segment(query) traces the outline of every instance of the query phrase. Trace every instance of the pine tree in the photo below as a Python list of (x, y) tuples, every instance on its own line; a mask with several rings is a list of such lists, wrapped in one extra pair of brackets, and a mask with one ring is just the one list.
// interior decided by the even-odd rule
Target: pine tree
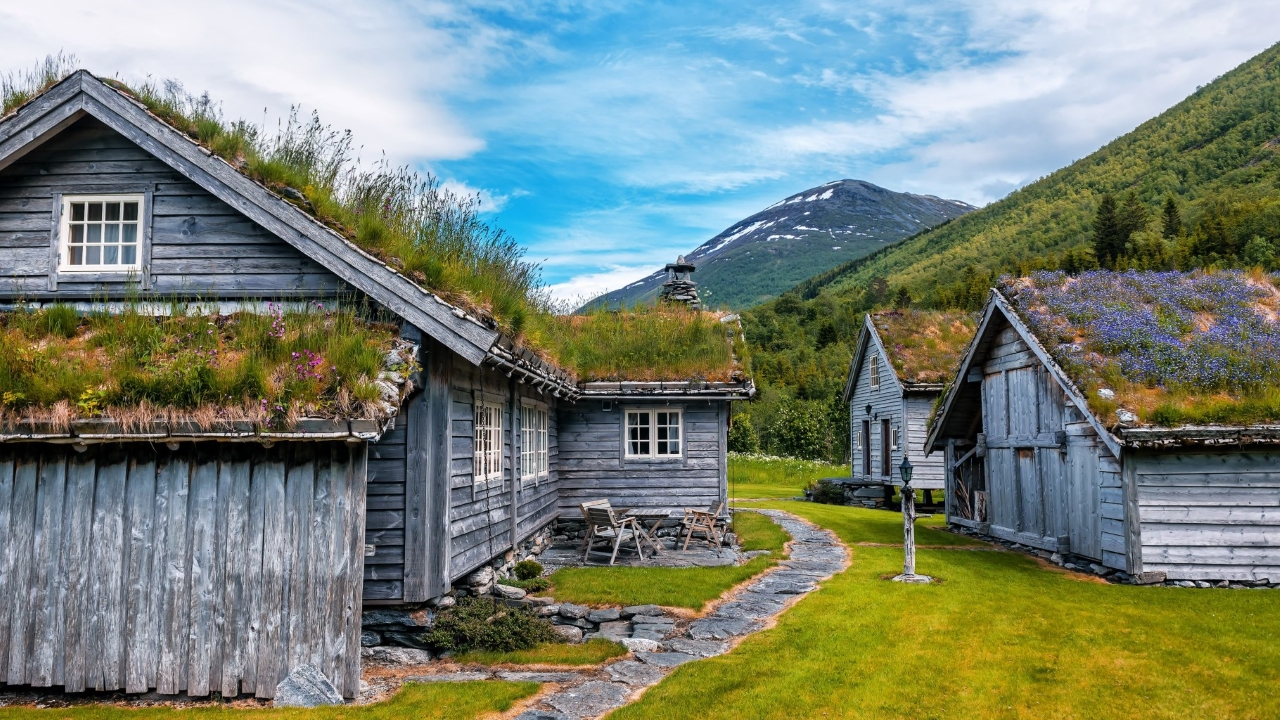
[(1123, 250), (1124, 240), (1119, 212), (1115, 198), (1110, 194), (1105, 194), (1100, 202), (1094, 221), (1094, 233), (1093, 242), (1094, 252), (1101, 266), (1108, 269), (1114, 267), (1115, 260)]
[(1120, 231), (1119, 236), (1120, 241), (1117, 247), (1117, 256), (1125, 254), (1127, 245), (1133, 235), (1146, 229), (1149, 219), (1146, 209), (1141, 203), (1134, 192), (1129, 192), (1126, 197), (1125, 201), (1119, 212)]
[(1182, 222), (1179, 209), (1173, 196), (1171, 194), (1166, 197), (1162, 212), (1162, 236), (1167, 240), (1174, 240), (1182, 233)]
[(902, 286), (897, 291), (894, 302), (894, 307), (897, 309), (904, 309), (910, 307), (912, 299), (906, 287)]

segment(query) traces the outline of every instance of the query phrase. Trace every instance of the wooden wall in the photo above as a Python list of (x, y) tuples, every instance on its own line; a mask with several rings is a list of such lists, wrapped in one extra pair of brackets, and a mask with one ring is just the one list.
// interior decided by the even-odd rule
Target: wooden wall
[(111, 282), (77, 281), (76, 276), (61, 274), (55, 294), (48, 291), (53, 193), (100, 193), (105, 185), (144, 188), (154, 192), (151, 279), (150, 291), (166, 297), (177, 295), (268, 298), (328, 296), (344, 291), (345, 284), (318, 264), (239, 213), (127, 139), (92, 118), (84, 118), (0, 173), (0, 291), (0, 296), (29, 299), (91, 300), (107, 296), (120, 297), (126, 289), (121, 276)]
[[(894, 369), (883, 355), (879, 346), (871, 342), (866, 351), (866, 358), (861, 364), (850, 401), (850, 422), (851, 472), (853, 479), (901, 484), (898, 468), (902, 459), (904, 442), (913, 464), (913, 486), (919, 489), (940, 489), (944, 487), (944, 460), (940, 452), (926, 458), (924, 450), (928, 421), (937, 393), (917, 393), (905, 394), (902, 388), (893, 378)], [(881, 420), (890, 419), (891, 427), (900, 429), (899, 449), (891, 451), (890, 468), (881, 468)], [(857, 440), (864, 421), (870, 421), (869, 445), (871, 458), (871, 476), (864, 475), (863, 450)], [(880, 364), (880, 384), (878, 388), (871, 387), (871, 362)], [(872, 412), (866, 412), (869, 404)]]
[[(379, 442), (369, 445), (365, 542), (374, 548), (373, 554), (366, 557), (363, 575), (363, 597), (365, 601), (402, 601), (404, 594), (405, 537), (405, 499), (407, 412), (402, 412), (395, 420), (395, 427), (383, 435)], [(423, 401), (420, 393), (410, 399), (410, 403)]]
[(1169, 579), (1240, 580), (1280, 579), (1280, 450), (1174, 451), (1127, 453), (1125, 459), (1129, 479), (1135, 484), (1143, 571), (1165, 571)]
[[(913, 469), (913, 487), (920, 489), (941, 489), (945, 487), (945, 460), (944, 453), (938, 452), (926, 456), (924, 447), (928, 432), (928, 423), (938, 396), (937, 392), (920, 393), (912, 392), (904, 397), (904, 405), (907, 431), (904, 436)], [(897, 463), (901, 463), (901, 451), (894, 454)]]
[(232, 696), (243, 692), (269, 698), (290, 669), (306, 662), (320, 668), (347, 698), (358, 693), (360, 590), (363, 561), (365, 445), (286, 443), (267, 450), (257, 445), (185, 444), (176, 451), (140, 444), (91, 446), (80, 453), (65, 445), (5, 445), (0, 450), (0, 679), (11, 685), (62, 686), (71, 693), (88, 689)]
[[(581, 518), (580, 502), (607, 497), (615, 507), (706, 508), (725, 500), (727, 496), (727, 449), (728, 401), (659, 402), (642, 400), (614, 402), (611, 411), (604, 411), (602, 400), (585, 397), (575, 404), (564, 406), (560, 413), (560, 477), (559, 514), (572, 518)], [(684, 409), (685, 458), (677, 460), (624, 460), (622, 456), (624, 408), (638, 406), (669, 406)]]

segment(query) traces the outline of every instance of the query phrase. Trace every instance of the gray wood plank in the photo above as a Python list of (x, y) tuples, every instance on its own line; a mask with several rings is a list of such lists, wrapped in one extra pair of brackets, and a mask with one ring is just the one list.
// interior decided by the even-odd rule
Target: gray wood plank
[[(65, 586), (60, 600), (64, 617), (63, 638), (62, 672), (54, 675), (66, 692), (82, 692), (86, 686), (86, 662), (89, 656), (87, 630), (91, 622), (92, 612), (89, 603), (94, 497), (97, 467), (96, 458), (82, 454), (69, 460), (66, 479), (67, 485), (64, 507), (62, 556), (58, 565), (65, 578)], [(119, 564), (119, 558), (111, 558), (110, 564)]]
[(128, 550), (125, 539), (127, 478), (128, 468), (123, 452), (109, 450), (96, 453), (97, 475), (91, 507), (92, 515), (90, 576), (86, 607), (89, 619), (84, 628), (83, 646), (87, 655), (85, 685), (99, 691), (123, 689), (125, 683), (126, 643), (126, 605)]
[[(407, 414), (406, 459), (403, 464), (405, 483), (404, 509), (405, 513), (405, 562), (403, 568), (405, 602), (422, 602), (431, 597), (428, 551), (430, 501), (431, 497), (429, 476), (431, 459), (430, 446), (429, 394), (419, 392), (409, 400)], [(366, 497), (366, 507), (374, 508), (373, 497)], [(370, 461), (371, 472), (376, 461)]]
[(19, 455), (16, 463), (10, 529), (11, 544), (6, 548), (7, 565), (11, 580), (9, 597), (6, 602), (12, 614), (9, 620), (10, 636), (7, 675), (7, 683), (13, 685), (28, 683), (29, 632), (33, 622), (32, 588), (31, 584), (36, 516), (39, 463), (36, 455), (23, 453)]
[(15, 539), (11, 533), (12, 523), (15, 459), (11, 454), (0, 455), (0, 678), (7, 677), (10, 631), (10, 620), (12, 609), (12, 569), (9, 563), (9, 554)]
[(189, 640), (185, 662), (188, 669), (186, 689), (189, 694), (195, 696), (207, 696), (211, 687), (212, 652), (217, 634), (215, 617), (217, 602), (214, 595), (225, 584), (215, 561), (215, 536), (217, 531), (218, 485), (218, 463), (215, 455), (202, 448), (192, 466), (189, 502), (190, 516), (187, 521), (189, 529), (190, 577), (189, 600), (184, 610), (188, 615), (181, 624), (190, 628), (186, 634)]
[(262, 572), (260, 610), (260, 634), (257, 644), (255, 694), (260, 697), (274, 697), (275, 686), (279, 681), (279, 668), (284, 654), (284, 634), (288, 629), (281, 626), (285, 605), (285, 558), (290, 549), (287, 532), (285, 509), (285, 467), (282, 461), (274, 458), (255, 469), (255, 483), (260, 469), (264, 487), (264, 517), (262, 549)]
[(157, 618), (159, 629), (159, 654), (154, 688), (162, 694), (175, 694), (183, 690), (186, 685), (188, 662), (187, 624), (189, 596), (187, 526), (191, 468), (187, 457), (174, 453), (162, 458), (158, 472), (164, 479), (164, 485), (167, 491), (167, 509), (166, 531), (163, 545), (157, 545), (158, 563), (161, 567), (160, 580), (161, 586)]
[(129, 529), (126, 551), (127, 557), (124, 579), (125, 587), (125, 633), (126, 663), (124, 671), (124, 685), (126, 692), (139, 693), (154, 687), (155, 669), (158, 647), (155, 614), (158, 609), (158, 589), (161, 566), (156, 557), (156, 550), (164, 543), (164, 529), (167, 525), (167, 484), (167, 475), (162, 479), (158, 474), (154, 456), (130, 460), (126, 482), (126, 525)]
[(32, 612), (31, 637), (31, 655), (28, 661), (27, 683), (39, 687), (50, 687), (55, 681), (55, 658), (61, 659), (63, 631), (60, 594), (62, 575), (57, 568), (63, 537), (62, 524), (66, 483), (66, 465), (64, 459), (56, 457), (41, 463), (37, 492), (36, 525), (33, 548), (30, 598)]
[(249, 461), (238, 455), (223, 460), (219, 472), (219, 500), (224, 509), (223, 522), (224, 551), (221, 559), (222, 575), (225, 580), (222, 591), (221, 614), (221, 654), (219, 672), (214, 680), (223, 697), (235, 697), (240, 691), (240, 680), (245, 674), (245, 645), (248, 641), (247, 624), (251, 616), (246, 597), (245, 580), (251, 573), (250, 562), (261, 562), (257, 556), (250, 556), (250, 516), (252, 505), (250, 494), (250, 481), (251, 469)]

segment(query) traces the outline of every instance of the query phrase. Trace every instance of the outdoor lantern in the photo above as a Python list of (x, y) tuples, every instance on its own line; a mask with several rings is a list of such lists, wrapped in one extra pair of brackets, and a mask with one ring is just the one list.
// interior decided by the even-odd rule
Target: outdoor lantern
[(901, 505), (904, 524), (904, 572), (892, 579), (897, 582), (920, 584), (929, 583), (933, 579), (928, 576), (915, 574), (915, 549), (914, 526), (915, 515), (914, 500), (914, 492), (910, 487), (913, 471), (913, 467), (904, 451), (903, 460), (899, 467), (900, 474), (903, 484)]
[(904, 452), (903, 460), (899, 467), (901, 478), (903, 482), (904, 488), (910, 485), (913, 471), (913, 466)]

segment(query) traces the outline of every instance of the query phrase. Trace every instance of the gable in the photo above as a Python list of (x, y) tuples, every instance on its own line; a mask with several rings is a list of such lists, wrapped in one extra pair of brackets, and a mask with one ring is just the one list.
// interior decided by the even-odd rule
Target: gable
[[(863, 326), (859, 334), (842, 398), (844, 403), (850, 402), (854, 396), (869, 392), (890, 392), (899, 397), (903, 389), (890, 360), (869, 316), (864, 316)], [(869, 381), (869, 367), (873, 358), (879, 365), (879, 387), (871, 388)]]
[(150, 245), (135, 292), (163, 297), (250, 298), (265, 300), (298, 299), (350, 294), (354, 291), (334, 274), (98, 120), (85, 116), (0, 172), (0, 252), (8, 261), (0, 264), (0, 298), (44, 301), (115, 300), (131, 292), (121, 275), (87, 278), (82, 274), (58, 274), (54, 243), (55, 201), (56, 194), (81, 195), (109, 192), (147, 192), (150, 196)]
[[(435, 296), (266, 188), (251, 179), (154, 116), (138, 103), (85, 71), (78, 71), (0, 121), (0, 170), (10, 167), (88, 115), (125, 137), (187, 179), (247, 217), (337, 277), (474, 364), (490, 360), (500, 333), (490, 325)], [(536, 378), (560, 382), (541, 369), (519, 360), (511, 369)]]

